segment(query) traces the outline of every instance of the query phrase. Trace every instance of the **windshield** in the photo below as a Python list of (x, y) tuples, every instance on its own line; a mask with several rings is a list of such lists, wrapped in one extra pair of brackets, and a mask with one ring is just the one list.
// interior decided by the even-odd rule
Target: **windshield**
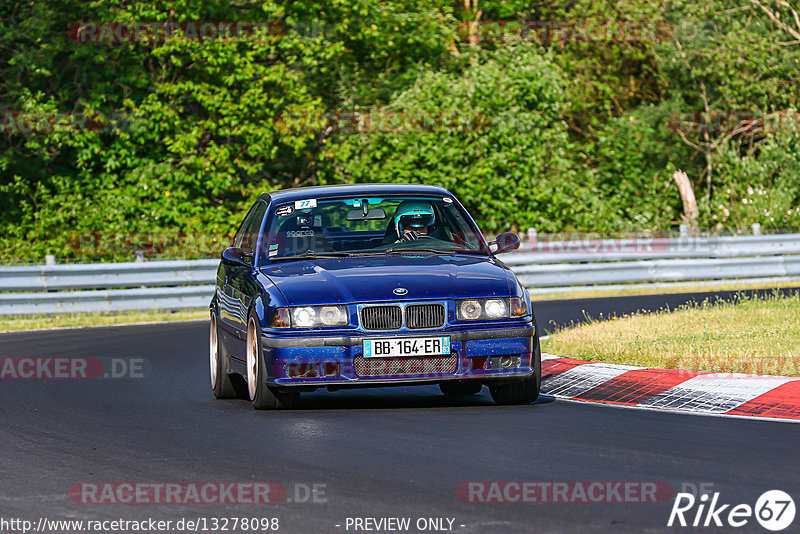
[(270, 214), (260, 247), (262, 260), (273, 261), (300, 256), (311, 257), (414, 253), (442, 254), (465, 253), (489, 254), (484, 241), (460, 207), (449, 197), (390, 196), (331, 199), (311, 199), (277, 204)]

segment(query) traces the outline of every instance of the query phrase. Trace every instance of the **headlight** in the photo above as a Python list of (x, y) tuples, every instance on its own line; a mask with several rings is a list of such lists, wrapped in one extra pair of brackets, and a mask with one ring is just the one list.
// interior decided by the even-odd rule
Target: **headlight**
[(297, 327), (309, 327), (313, 326), (317, 318), (316, 311), (311, 307), (300, 307), (292, 309), (292, 324)]
[(348, 324), (348, 315), (346, 306), (305, 306), (301, 307), (278, 308), (275, 313), (269, 327), (276, 328), (287, 328), (291, 327), (300, 328), (309, 328), (329, 326), (344, 326)]
[(472, 299), (457, 301), (457, 317), (459, 320), (498, 319), (523, 317), (529, 314), (525, 300), (519, 297), (513, 297), (509, 298)]
[(323, 306), (319, 312), (319, 318), (322, 323), (327, 326), (345, 325), (348, 321), (346, 311), (343, 307), (337, 306)]
[(492, 318), (496, 318), (507, 317), (508, 315), (506, 303), (504, 300), (496, 299), (490, 299), (485, 301), (484, 307), (486, 316)]
[(460, 303), (459, 310), (459, 318), (469, 320), (479, 319), (481, 317), (482, 307), (481, 303), (476, 300), (465, 300)]

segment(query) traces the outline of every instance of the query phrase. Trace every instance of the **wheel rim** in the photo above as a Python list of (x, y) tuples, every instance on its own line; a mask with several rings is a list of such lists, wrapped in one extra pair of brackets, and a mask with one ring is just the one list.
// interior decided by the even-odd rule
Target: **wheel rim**
[(209, 337), (210, 343), (209, 351), (210, 357), (210, 376), (212, 389), (216, 387), (218, 376), (217, 377), (218, 363), (218, 347), (217, 336), (216, 321), (214, 315), (212, 314), (210, 325), (210, 333)]
[(251, 319), (248, 326), (247, 361), (247, 375), (248, 389), (250, 400), (254, 400), (255, 398), (257, 382), (258, 378), (256, 337), (255, 322)]

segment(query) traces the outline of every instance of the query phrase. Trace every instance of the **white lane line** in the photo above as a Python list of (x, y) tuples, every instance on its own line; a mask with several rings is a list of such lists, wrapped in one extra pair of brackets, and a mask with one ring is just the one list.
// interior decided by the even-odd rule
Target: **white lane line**
[(629, 371), (641, 368), (634, 366), (597, 363), (579, 365), (545, 381), (542, 385), (542, 391), (551, 395), (571, 398), (580, 395), (593, 388)]
[(749, 376), (728, 375), (724, 377), (717, 377), (713, 375), (698, 375), (655, 396), (639, 405), (654, 408), (665, 408), (699, 412), (722, 413), (730, 410), (794, 379), (785, 377)]

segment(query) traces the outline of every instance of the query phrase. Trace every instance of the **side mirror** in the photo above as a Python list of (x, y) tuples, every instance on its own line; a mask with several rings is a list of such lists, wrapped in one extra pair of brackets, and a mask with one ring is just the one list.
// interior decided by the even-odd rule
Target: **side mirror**
[(251, 265), (250, 256), (243, 249), (236, 247), (229, 247), (222, 252), (221, 257), (222, 262), (227, 265), (238, 266), (243, 266), (250, 267)]
[(517, 234), (510, 232), (506, 232), (498, 235), (495, 240), (489, 243), (490, 245), (494, 244), (496, 247), (495, 254), (499, 254), (516, 250), (520, 247), (520, 239)]

